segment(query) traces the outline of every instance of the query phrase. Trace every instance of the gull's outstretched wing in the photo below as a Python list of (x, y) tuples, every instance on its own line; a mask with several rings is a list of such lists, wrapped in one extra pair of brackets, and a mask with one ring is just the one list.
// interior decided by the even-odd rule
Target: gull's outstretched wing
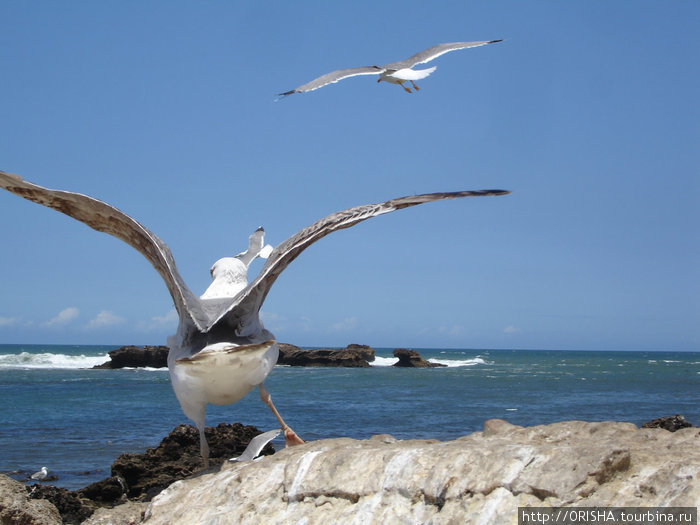
[(492, 196), (507, 195), (510, 191), (500, 190), (478, 190), (457, 192), (425, 194), (398, 198), (381, 203), (359, 206), (334, 213), (317, 221), (294, 235), (274, 248), (259, 276), (235, 297), (228, 308), (212, 320), (212, 324), (207, 327), (207, 331), (220, 320), (242, 333), (248, 328), (257, 324), (259, 310), (269, 290), (282, 271), (304, 250), (318, 240), (335, 231), (353, 226), (365, 220), (400, 209), (433, 201), (465, 197)]
[(385, 70), (376, 66), (367, 66), (337, 70), (326, 74), (311, 81), (292, 90), (279, 94), (279, 96), (287, 96), (296, 93), (301, 93), (315, 90), (331, 83), (335, 83), (341, 80), (349, 77), (363, 75), (380, 74)]
[(61, 212), (81, 222), (98, 231), (107, 233), (129, 244), (145, 256), (158, 272), (165, 282), (180, 317), (190, 317), (200, 329), (209, 324), (210, 319), (200, 304), (200, 300), (189, 290), (179, 275), (173, 257), (167, 245), (154, 234), (135, 220), (119, 210), (99, 200), (82, 194), (65, 191), (48, 189), (28, 182), (16, 175), (0, 171), (0, 187), (29, 200)]
[(253, 438), (240, 456), (228, 460), (232, 462), (240, 462), (251, 461), (255, 459), (269, 442), (281, 433), (281, 429), (275, 429), (258, 435)]
[(492, 43), (500, 42), (503, 40), (492, 40), (490, 41), (460, 42), (438, 44), (420, 52), (404, 60), (381, 66), (387, 70), (396, 70), (410, 68), (416, 65), (428, 62), (448, 52), (461, 49), (481, 46)]

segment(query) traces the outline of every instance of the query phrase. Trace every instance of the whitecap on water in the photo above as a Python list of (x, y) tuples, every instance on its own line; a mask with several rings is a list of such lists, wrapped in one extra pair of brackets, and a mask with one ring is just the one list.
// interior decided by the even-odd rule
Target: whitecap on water
[(50, 353), (40, 353), (23, 352), (15, 354), (0, 354), (0, 369), (75, 369), (90, 368), (110, 360), (109, 354), (106, 354), (97, 356), (73, 355)]
[(432, 363), (447, 365), (445, 366), (449, 367), (468, 367), (478, 365), (490, 365), (494, 363), (489, 362), (478, 356), (471, 359), (458, 360), (448, 359), (436, 359), (432, 358), (427, 360)]

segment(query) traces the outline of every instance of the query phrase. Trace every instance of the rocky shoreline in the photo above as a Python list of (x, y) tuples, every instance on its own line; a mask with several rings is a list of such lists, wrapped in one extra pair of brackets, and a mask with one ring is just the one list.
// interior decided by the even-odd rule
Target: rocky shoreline
[[(638, 428), (632, 423), (571, 421), (531, 427), (514, 426), (502, 420), (487, 420), (483, 430), (452, 441), (422, 440), (399, 441), (385, 434), (366, 440), (343, 438), (317, 441), (278, 452), (260, 461), (236, 464), (224, 460), (240, 454), (258, 429), (236, 423), (206, 429), (212, 449), (212, 467), (201, 472), (196, 429), (186, 425), (179, 425), (158, 447), (141, 454), (123, 454), (112, 464), (112, 477), (74, 492), (39, 484), (28, 487), (0, 474), (0, 523), (55, 524), (141, 523), (145, 515), (149, 524), (213, 522), (225, 516), (231, 522), (295, 522), (304, 518), (307, 523), (350, 522), (375, 523), (393, 519), (408, 523), (469, 523), (477, 521), (507, 523), (517, 519), (517, 506), (697, 506), (700, 502), (700, 431), (678, 415), (651, 421)], [(274, 453), (270, 444), (263, 454)]]
[[(369, 346), (360, 344), (350, 344), (342, 349), (331, 348), (313, 349), (303, 349), (294, 345), (280, 342), (278, 365), (308, 367), (359, 367), (368, 368), (375, 359), (375, 350)], [(167, 346), (149, 346), (139, 347), (129, 345), (108, 352), (111, 360), (92, 368), (99, 369), (139, 368), (147, 367), (154, 368), (167, 368), (167, 358), (169, 350)], [(423, 368), (444, 367), (445, 365), (432, 363), (422, 358), (417, 351), (408, 349), (395, 349), (393, 355), (400, 360), (392, 366), (401, 367), (414, 367)]]
[[(147, 449), (143, 454), (123, 453), (112, 464), (110, 477), (73, 491), (43, 483), (34, 483), (26, 488), (28, 502), (26, 506), (31, 515), (31, 509), (47, 510), (44, 504), (34, 504), (35, 500), (44, 500), (55, 507), (62, 521), (56, 523), (77, 524), (83, 523), (101, 508), (109, 509), (130, 502), (130, 509), (141, 508), (142, 512), (150, 500), (174, 482), (185, 479), (201, 470), (202, 464), (199, 447), (198, 431), (192, 425), (179, 425), (153, 449)], [(210, 448), (210, 465), (218, 469), (225, 461), (242, 453), (252, 438), (261, 433), (257, 428), (236, 423), (230, 424), (221, 423), (216, 427), (207, 427), (205, 432)], [(23, 484), (0, 475), (0, 491), (15, 492), (8, 487), (13, 483)], [(8, 511), (8, 504), (0, 497), (0, 523), (6, 523), (4, 516)], [(261, 452), (262, 456), (274, 454), (275, 448), (268, 443)], [(26, 523), (44, 523), (40, 520)]]

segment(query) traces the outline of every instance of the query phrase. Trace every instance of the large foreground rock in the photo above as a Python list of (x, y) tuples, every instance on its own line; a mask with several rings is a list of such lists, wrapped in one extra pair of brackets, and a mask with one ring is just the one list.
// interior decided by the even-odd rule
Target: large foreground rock
[(328, 366), (341, 367), (371, 367), (370, 362), (374, 361), (375, 357), (375, 353), (374, 349), (366, 345), (352, 344), (343, 349), (302, 349), (296, 346), (280, 342), (279, 347), (280, 352), (277, 364), (281, 365), (311, 367), (317, 366), (330, 367)]
[(23, 484), (4, 475), (0, 474), (0, 524), (42, 525), (59, 525), (63, 523), (56, 507), (47, 500), (31, 500)]
[(638, 429), (634, 424), (610, 422), (594, 423), (571, 421), (527, 428), (513, 426), (501, 420), (489, 420), (482, 431), (447, 443), (429, 440), (398, 441), (388, 436), (376, 436), (364, 442), (345, 438), (314, 442), (281, 451), (256, 463), (224, 464), (221, 471), (174, 483), (153, 500), (147, 514), (148, 525), (186, 523), (297, 523), (316, 524), (337, 523), (376, 524), (389, 523), (517, 523), (517, 506), (696, 506), (700, 504), (700, 429), (688, 428), (672, 433), (662, 429)]

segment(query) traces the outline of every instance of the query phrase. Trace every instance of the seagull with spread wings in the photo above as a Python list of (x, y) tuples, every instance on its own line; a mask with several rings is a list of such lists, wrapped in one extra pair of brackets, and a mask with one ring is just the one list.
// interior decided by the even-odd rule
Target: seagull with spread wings
[(349, 77), (364, 75), (380, 75), (377, 82), (383, 81), (400, 85), (408, 94), (413, 91), (403, 83), (409, 81), (417, 92), (420, 88), (413, 81), (425, 78), (435, 71), (436, 66), (425, 69), (413, 70), (414, 66), (428, 62), (448, 52), (455, 50), (481, 46), (492, 43), (500, 42), (503, 40), (492, 40), (490, 41), (460, 42), (438, 44), (420, 52), (404, 60), (380, 66), (365, 66), (338, 70), (328, 73), (292, 90), (279, 94), (279, 96), (286, 96), (296, 93), (302, 93), (314, 90)]
[[(200, 452), (207, 467), (209, 449), (204, 433), (206, 404), (226, 405), (237, 402), (257, 386), (262, 400), (271, 410), (280, 423), (287, 446), (304, 443), (280, 416), (262, 383), (278, 360), (278, 346), (272, 333), (264, 328), (259, 317), (260, 309), (272, 285), (284, 269), (310, 245), (332, 232), (353, 226), (367, 219), (404, 208), (432, 201), (465, 197), (506, 195), (508, 190), (485, 190), (427, 194), (403, 197), (380, 203), (354, 207), (331, 214), (303, 229), (274, 248), (264, 243), (264, 232), (261, 227), (250, 236), (248, 249), (234, 257), (225, 257), (215, 262), (211, 269), (212, 283), (200, 297), (193, 294), (180, 277), (170, 250), (164, 242), (134, 219), (112, 206), (86, 195), (65, 191), (48, 189), (29, 182), (16, 175), (0, 171), (0, 187), (24, 198), (64, 213), (100, 232), (108, 233), (130, 245), (146, 257), (163, 279), (171, 295), (179, 317), (177, 333), (168, 338), (169, 353), (168, 364), (172, 386), (183, 411), (198, 427), (200, 438)], [(249, 284), (247, 274), (249, 265), (257, 256), (267, 260), (259, 275)]]

